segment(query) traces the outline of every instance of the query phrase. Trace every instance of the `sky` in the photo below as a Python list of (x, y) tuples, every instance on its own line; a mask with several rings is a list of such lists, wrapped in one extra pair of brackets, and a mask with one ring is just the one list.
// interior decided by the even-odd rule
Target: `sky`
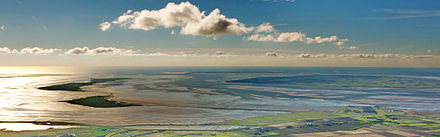
[(48, 65), (59, 66), (307, 66), (356, 67), (440, 67), (440, 2), (433, 0), (313, 0), (228, 0), (204, 1), (130, 0), (10, 0), (0, 1), (0, 66), (44, 66)]

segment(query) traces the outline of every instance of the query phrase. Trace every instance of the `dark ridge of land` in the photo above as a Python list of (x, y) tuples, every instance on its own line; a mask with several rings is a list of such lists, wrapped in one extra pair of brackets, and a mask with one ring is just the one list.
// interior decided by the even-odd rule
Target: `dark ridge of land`
[(48, 86), (44, 87), (40, 87), (37, 89), (46, 90), (56, 90), (73, 91), (81, 91), (81, 87), (83, 86), (92, 85), (98, 83), (102, 83), (106, 82), (119, 80), (126, 79), (128, 78), (94, 78), (96, 79), (91, 79), (91, 81), (90, 82), (78, 83), (71, 83), (56, 85)]
[(103, 108), (120, 107), (139, 106), (142, 106), (138, 104), (133, 104), (122, 102), (114, 101), (107, 99), (111, 97), (111, 95), (109, 96), (94, 96), (82, 98), (65, 101), (61, 101), (61, 102), (65, 102), (73, 104), (81, 105), (86, 106), (97, 108)]

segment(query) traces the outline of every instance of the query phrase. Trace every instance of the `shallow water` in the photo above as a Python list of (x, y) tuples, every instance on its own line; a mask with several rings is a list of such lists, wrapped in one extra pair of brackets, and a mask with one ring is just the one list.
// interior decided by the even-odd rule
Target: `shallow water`
[[(334, 110), (340, 107), (350, 105), (380, 105), (398, 109), (407, 109), (419, 111), (425, 111), (440, 112), (440, 92), (440, 69), (390, 69), (368, 68), (232, 68), (224, 67), (214, 68), (103, 68), (84, 71), (39, 71), (33, 70), (16, 72), (3, 69), (0, 75), (0, 121), (51, 121), (109, 125), (129, 125), (162, 123), (187, 124), (207, 123), (269, 114), (273, 114), (290, 111), (315, 111)], [(116, 108), (94, 108), (66, 103), (61, 101), (89, 96), (114, 94), (112, 100), (141, 104), (145, 106), (139, 106)], [(126, 77), (130, 79), (104, 83), (83, 87), (85, 92), (59, 91), (48, 91), (36, 89), (40, 87), (55, 84), (84, 81), (97, 77)], [(313, 76), (304, 78), (299, 79), (295, 76)], [(356, 83), (350, 87), (348, 83)], [(382, 80), (378, 82), (374, 80)]]
[(3, 131), (22, 131), (35, 130), (39, 130), (56, 129), (63, 129), (72, 128), (76, 128), (79, 126), (61, 126), (43, 125), (38, 125), (31, 123), (0, 123), (0, 129)]

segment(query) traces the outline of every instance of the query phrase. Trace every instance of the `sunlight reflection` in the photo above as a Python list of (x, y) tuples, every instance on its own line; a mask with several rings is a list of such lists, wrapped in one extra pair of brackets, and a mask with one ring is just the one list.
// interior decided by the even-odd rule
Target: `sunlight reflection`
[[(75, 78), (82, 79), (77, 72), (82, 70), (78, 69), (63, 67), (33, 67), (35, 66), (28, 67), (24, 66), (22, 67), (0, 67), (0, 112), (3, 112), (0, 115), (2, 117), (1, 121), (18, 120), (23, 121), (30, 117), (22, 111), (25, 110), (31, 110), (37, 113), (47, 110), (62, 110), (69, 109), (59, 102), (61, 100), (65, 100), (63, 94), (74, 94), (76, 93), (53, 92), (38, 90), (37, 88), (43, 85), (68, 81), (75, 80)], [(30, 118), (31, 121), (36, 119), (37, 118)], [(15, 124), (6, 123), (10, 126)]]
[(76, 126), (61, 126), (43, 125), (38, 125), (31, 123), (0, 123), (0, 130), (7, 131), (20, 131), (37, 130), (55, 129), (64, 129), (78, 127)]
[(69, 67), (51, 66), (6, 66), (4, 67), (0, 67), (0, 77), (1, 75), (14, 74), (67, 74), (75, 72), (79, 72), (84, 71), (84, 68), (75, 68)]

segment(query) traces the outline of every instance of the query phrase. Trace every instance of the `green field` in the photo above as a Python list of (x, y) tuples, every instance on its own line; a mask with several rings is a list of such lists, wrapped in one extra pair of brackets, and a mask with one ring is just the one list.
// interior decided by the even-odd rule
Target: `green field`
[(368, 123), (372, 125), (379, 125), (396, 126), (428, 132), (436, 134), (440, 134), (440, 114), (422, 113), (413, 113), (405, 111), (394, 110), (390, 109), (370, 107), (360, 107), (352, 106), (350, 107), (344, 107), (334, 112), (333, 114), (338, 115), (342, 117), (349, 117), (363, 121)]
[(248, 118), (241, 120), (230, 120), (218, 123), (212, 124), (213, 125), (220, 125), (239, 126), (259, 126), (277, 124), (299, 121), (309, 120), (327, 118), (335, 118), (340, 116), (338, 116), (328, 112), (295, 112), (293, 113), (283, 113), (275, 115), (267, 115), (249, 118)]
[[(376, 135), (389, 136), (405, 136), (409, 135), (424, 136), (440, 136), (440, 114), (430, 113), (419, 113), (395, 110), (378, 107), (347, 106), (339, 109), (333, 112), (299, 112), (285, 113), (274, 115), (267, 115), (242, 119), (243, 120), (229, 120), (217, 123), (198, 125), (193, 126), (246, 126), (243, 128), (228, 130), (215, 130), (209, 131), (203, 130), (151, 130), (131, 129), (127, 127), (119, 127), (99, 126), (91, 125), (79, 128), (58, 130), (52, 129), (40, 131), (4, 132), (0, 132), (0, 136), (15, 136), (19, 137), (32, 136), (66, 136), (73, 135), (81, 137), (97, 136), (114, 137), (145, 136), (184, 137), (209, 136), (224, 137), (269, 136), (300, 136), (314, 134), (310, 136), (337, 136), (357, 134), (360, 136), (372, 136)], [(179, 125), (182, 126), (190, 126), (192, 125)]]

